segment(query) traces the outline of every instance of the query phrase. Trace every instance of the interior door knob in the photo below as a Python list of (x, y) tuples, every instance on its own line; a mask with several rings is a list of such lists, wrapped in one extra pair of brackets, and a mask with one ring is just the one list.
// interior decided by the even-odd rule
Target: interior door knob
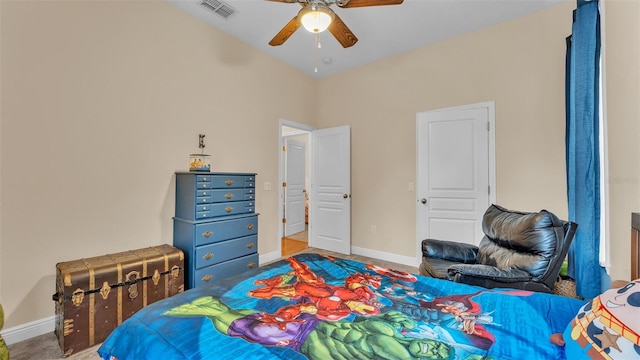
[(420, 200), (422, 204), (426, 204), (427, 203), (427, 199), (425, 198), (423, 198)]

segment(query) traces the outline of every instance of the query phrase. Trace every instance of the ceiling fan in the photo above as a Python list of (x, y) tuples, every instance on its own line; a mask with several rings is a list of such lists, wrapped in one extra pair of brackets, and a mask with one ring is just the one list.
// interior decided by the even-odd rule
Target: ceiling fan
[(301, 26), (313, 33), (317, 34), (328, 29), (340, 44), (345, 48), (353, 46), (358, 40), (358, 39), (336, 13), (329, 7), (335, 3), (338, 7), (345, 8), (403, 4), (403, 0), (266, 0), (269, 1), (288, 3), (296, 3), (301, 4), (302, 8), (295, 17), (291, 19), (269, 43), (270, 45), (275, 46), (281, 45)]

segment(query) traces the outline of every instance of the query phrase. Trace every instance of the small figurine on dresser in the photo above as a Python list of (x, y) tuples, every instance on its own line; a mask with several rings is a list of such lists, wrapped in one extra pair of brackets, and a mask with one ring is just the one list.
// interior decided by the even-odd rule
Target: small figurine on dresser
[(199, 134), (199, 147), (201, 150), (201, 154), (189, 154), (189, 171), (196, 172), (209, 172), (211, 169), (210, 159), (210, 155), (204, 154), (204, 150), (205, 146), (204, 140), (205, 134)]

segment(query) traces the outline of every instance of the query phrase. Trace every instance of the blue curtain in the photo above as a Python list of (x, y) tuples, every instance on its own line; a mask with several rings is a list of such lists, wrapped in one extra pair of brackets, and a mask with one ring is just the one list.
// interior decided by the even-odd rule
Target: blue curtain
[(585, 298), (593, 298), (601, 292), (601, 268), (599, 264), (600, 217), (600, 170), (599, 147), (599, 91), (600, 47), (600, 24), (597, 0), (577, 0), (577, 8), (574, 12), (572, 35), (567, 39), (566, 78), (566, 147), (568, 206), (569, 219), (579, 225), (568, 254), (569, 262), (568, 272), (576, 281), (577, 294)]

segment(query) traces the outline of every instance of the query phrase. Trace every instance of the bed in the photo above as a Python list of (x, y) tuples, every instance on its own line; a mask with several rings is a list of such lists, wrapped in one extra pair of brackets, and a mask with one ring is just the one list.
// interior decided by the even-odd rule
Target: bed
[(564, 349), (548, 341), (552, 334), (561, 333), (586, 302), (568, 297), (510, 289), (486, 289), (407, 273), (350, 260), (311, 254), (300, 254), (209, 285), (193, 289), (145, 307), (115, 329), (97, 351), (106, 360), (145, 359), (434, 359), (565, 359)]

